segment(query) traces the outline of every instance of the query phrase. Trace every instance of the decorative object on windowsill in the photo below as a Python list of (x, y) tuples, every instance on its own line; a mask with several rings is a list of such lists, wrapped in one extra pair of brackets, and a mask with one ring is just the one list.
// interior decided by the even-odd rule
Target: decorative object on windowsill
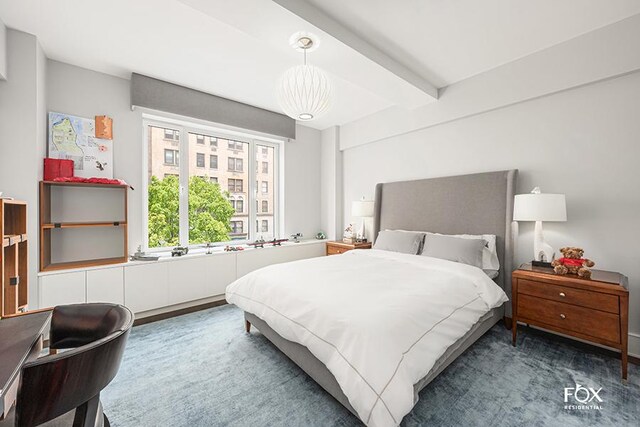
[(304, 53), (304, 63), (293, 67), (287, 70), (280, 79), (277, 90), (278, 101), (285, 113), (292, 118), (302, 121), (309, 121), (319, 118), (329, 109), (332, 95), (332, 88), (328, 76), (320, 69), (312, 65), (307, 64), (307, 53), (317, 49), (319, 45), (319, 40), (317, 36), (304, 32), (298, 32), (290, 37), (290, 44), (296, 51)]
[(261, 237), (257, 239), (252, 243), (248, 243), (247, 245), (249, 246), (253, 246), (255, 248), (264, 248), (265, 240)]
[(351, 244), (355, 243), (355, 241), (353, 233), (353, 228), (354, 228), (352, 223), (351, 223), (344, 229), (343, 236), (343, 242)]
[(299, 243), (301, 238), (303, 237), (303, 234), (301, 233), (294, 233), (296, 234), (292, 234), (291, 237), (292, 238), (294, 243)]
[(323, 232), (321, 231), (316, 234), (315, 239), (319, 240), (323, 240), (326, 239), (326, 234)]
[(244, 250), (244, 247), (240, 246), (234, 246), (226, 245), (224, 249), (225, 252), (242, 251)]
[(364, 195), (361, 200), (352, 202), (351, 214), (353, 217), (360, 218), (360, 224), (359, 229), (356, 235), (356, 242), (367, 242), (365, 231), (365, 222), (366, 218), (373, 217), (374, 211), (374, 201), (366, 201)]
[(100, 116), (95, 116), (95, 137), (101, 139), (112, 140), (113, 138), (112, 128), (113, 122), (112, 118), (105, 115)]
[(139, 245), (136, 252), (132, 255), (130, 256), (130, 260), (133, 261), (157, 261), (159, 258), (159, 256), (150, 255), (146, 254), (141, 250), (141, 246)]
[(179, 257), (188, 254), (189, 249), (187, 248), (189, 247), (183, 247), (177, 246), (179, 247), (174, 247), (171, 252), (171, 256), (174, 257)]
[(207, 249), (206, 254), (212, 254), (211, 250), (212, 244), (211, 246), (211, 242), (207, 242), (206, 247)]
[(593, 261), (582, 257), (584, 254), (584, 249), (577, 247), (564, 247), (560, 249), (560, 251), (564, 257), (553, 260), (551, 264), (554, 268), (554, 272), (559, 275), (574, 274), (582, 278), (587, 279), (591, 279), (591, 271), (589, 268), (595, 265)]
[(533, 266), (551, 267), (551, 263), (555, 258), (555, 253), (552, 247), (545, 242), (542, 227), (542, 222), (546, 221), (563, 222), (567, 220), (565, 194), (552, 194), (542, 193), (539, 187), (535, 187), (529, 194), (520, 194), (515, 196), (513, 217), (514, 221), (535, 221), (534, 242), (534, 258), (532, 262)]

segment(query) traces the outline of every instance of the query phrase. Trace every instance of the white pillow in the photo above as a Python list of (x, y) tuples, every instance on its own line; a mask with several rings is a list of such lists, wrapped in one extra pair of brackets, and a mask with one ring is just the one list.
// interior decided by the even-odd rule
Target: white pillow
[(424, 237), (424, 233), (420, 232), (410, 232), (390, 230), (384, 230), (379, 232), (373, 247), (375, 249), (404, 253), (413, 255), (417, 255), (422, 245)]
[[(483, 249), (482, 260), (482, 270), (499, 270), (500, 266), (496, 246), (496, 236), (488, 234), (480, 235), (474, 235), (462, 234), (460, 235), (451, 235), (452, 237), (456, 237), (468, 239), (484, 239), (487, 243), (486, 247)], [(435, 233), (425, 232), (428, 234), (438, 234), (440, 233)]]

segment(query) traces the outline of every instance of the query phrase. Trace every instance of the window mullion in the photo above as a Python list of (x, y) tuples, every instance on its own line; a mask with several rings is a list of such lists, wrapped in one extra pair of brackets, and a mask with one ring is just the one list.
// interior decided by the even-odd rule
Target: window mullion
[(189, 246), (189, 228), (188, 195), (189, 171), (190, 156), (188, 144), (188, 135), (186, 127), (178, 127), (180, 134), (179, 145), (180, 143), (180, 183), (179, 194), (180, 198), (179, 209), (180, 225), (179, 236), (180, 246)]

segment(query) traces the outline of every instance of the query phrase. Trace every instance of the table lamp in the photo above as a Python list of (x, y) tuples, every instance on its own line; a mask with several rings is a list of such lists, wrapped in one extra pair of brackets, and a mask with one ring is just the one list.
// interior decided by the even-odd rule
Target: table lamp
[(361, 218), (361, 223), (358, 231), (356, 235), (356, 241), (361, 242), (366, 241), (365, 234), (365, 218), (373, 217), (374, 211), (374, 201), (366, 201), (363, 196), (362, 200), (352, 202), (351, 216)]
[(542, 193), (539, 187), (535, 187), (529, 194), (521, 194), (515, 196), (513, 217), (514, 221), (535, 221), (534, 242), (534, 258), (531, 265), (538, 266), (550, 267), (550, 263), (555, 257), (555, 253), (552, 247), (545, 242), (543, 233), (542, 224), (543, 221), (563, 222), (567, 220), (565, 194), (550, 194)]

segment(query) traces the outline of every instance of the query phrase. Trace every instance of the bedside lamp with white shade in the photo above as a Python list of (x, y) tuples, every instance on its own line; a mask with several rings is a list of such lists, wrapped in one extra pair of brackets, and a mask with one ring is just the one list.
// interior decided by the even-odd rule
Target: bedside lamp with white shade
[(365, 218), (373, 217), (374, 213), (374, 201), (368, 201), (363, 198), (361, 200), (352, 202), (351, 215), (353, 217), (360, 218), (361, 220), (360, 226), (357, 233), (356, 238), (357, 241), (362, 241), (366, 238), (365, 231)]
[(542, 193), (539, 187), (535, 187), (530, 194), (515, 195), (513, 221), (535, 221), (534, 242), (534, 256), (533, 265), (540, 266), (549, 266), (551, 261), (555, 258), (555, 253), (552, 247), (545, 242), (543, 233), (542, 224), (543, 221), (557, 222), (563, 222), (567, 220), (565, 194), (552, 194)]

